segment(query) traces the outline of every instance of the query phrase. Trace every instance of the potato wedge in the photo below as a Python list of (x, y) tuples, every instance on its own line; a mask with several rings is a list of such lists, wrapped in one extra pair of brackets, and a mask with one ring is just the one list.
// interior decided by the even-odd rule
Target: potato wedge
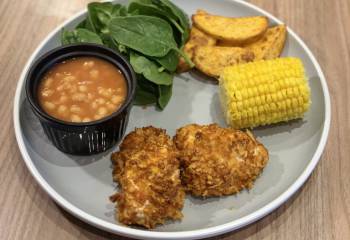
[(287, 33), (285, 25), (279, 25), (274, 27), (268, 28), (268, 29), (261, 39), (253, 43), (252, 43), (242, 46), (254, 52), (255, 58), (255, 60), (268, 59), (273, 59), (279, 57), (283, 50), (285, 44), (286, 38), (286, 33)]
[(205, 15), (209, 14), (209, 13), (202, 9), (197, 9), (196, 13), (197, 15), (201, 14), (205, 14)]
[(229, 47), (241, 47), (244, 45), (241, 43), (233, 42), (225, 40), (218, 40), (216, 45), (218, 46)]
[(192, 16), (192, 20), (194, 25), (199, 29), (215, 38), (232, 42), (239, 44), (243, 44), (254, 41), (264, 34), (267, 29), (268, 25), (268, 21), (267, 17), (262, 16), (244, 17), (238, 17), (232, 18), (220, 16), (212, 15), (202, 10), (198, 10), (196, 14)]
[[(178, 72), (176, 73), (181, 73), (189, 71), (191, 68), (186, 62), (183, 57), (180, 57), (177, 67), (176, 71)], [(193, 45), (187, 42), (184, 47), (183, 50), (186, 55), (192, 60), (193, 60)]]
[[(213, 46), (215, 45), (217, 40), (214, 38), (204, 33), (195, 27), (192, 27), (190, 34), (190, 36), (188, 41), (185, 45), (183, 50), (188, 56), (192, 61), (193, 57), (193, 52), (195, 47), (200, 46)], [(183, 58), (180, 58), (179, 63), (177, 68), (177, 72), (179, 72), (179, 73), (188, 71), (191, 69), (189, 65), (185, 62)]]
[(221, 72), (225, 67), (240, 63), (245, 63), (254, 60), (254, 53), (249, 50), (243, 48), (237, 47), (231, 47), (209, 46), (201, 46), (194, 49), (193, 61), (197, 69), (209, 76), (215, 77), (219, 77)]

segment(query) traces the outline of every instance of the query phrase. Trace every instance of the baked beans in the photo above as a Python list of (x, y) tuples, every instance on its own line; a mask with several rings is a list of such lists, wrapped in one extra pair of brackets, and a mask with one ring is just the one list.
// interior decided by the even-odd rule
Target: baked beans
[(127, 85), (124, 77), (120, 70), (112, 64), (104, 60), (93, 57), (79, 57), (67, 60), (56, 65), (47, 72), (39, 84), (38, 93), (39, 104), (47, 114), (61, 120), (71, 122), (88, 122), (98, 120), (109, 115), (118, 110), (125, 100), (127, 93)]

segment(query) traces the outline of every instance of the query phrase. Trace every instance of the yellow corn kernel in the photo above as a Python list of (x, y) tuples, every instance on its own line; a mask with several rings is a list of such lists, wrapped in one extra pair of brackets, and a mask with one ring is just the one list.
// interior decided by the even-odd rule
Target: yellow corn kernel
[(304, 113), (309, 109), (311, 103), (310, 96), (310, 90), (302, 62), (297, 58), (279, 58), (277, 59), (254, 62), (226, 67), (220, 77), (220, 98), (227, 122), (231, 127), (239, 129), (242, 128), (249, 128), (286, 121), (303, 117)]

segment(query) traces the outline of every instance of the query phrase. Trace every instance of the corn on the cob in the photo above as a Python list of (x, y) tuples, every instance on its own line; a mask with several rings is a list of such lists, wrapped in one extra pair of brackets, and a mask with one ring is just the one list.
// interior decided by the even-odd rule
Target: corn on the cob
[(250, 128), (300, 118), (302, 118), (305, 112), (309, 109), (310, 103), (310, 91), (302, 63), (298, 58), (279, 58), (278, 59), (254, 62), (232, 66), (225, 68), (220, 77), (220, 98), (227, 122), (231, 127), (239, 129), (242, 128)]

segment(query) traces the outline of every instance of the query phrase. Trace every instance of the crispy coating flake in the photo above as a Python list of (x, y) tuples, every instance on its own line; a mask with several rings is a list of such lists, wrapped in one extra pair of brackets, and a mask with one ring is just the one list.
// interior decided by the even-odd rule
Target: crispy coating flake
[(118, 213), (118, 220), (123, 223), (129, 225), (134, 224), (143, 226), (147, 228), (153, 228), (158, 224), (163, 224), (165, 220), (170, 219), (178, 220), (182, 218), (181, 210), (183, 206), (184, 198), (185, 194), (180, 179), (179, 161), (177, 160), (178, 153), (174, 144), (170, 137), (166, 134), (165, 130), (152, 127), (146, 127), (137, 129), (126, 136), (120, 147), (120, 151), (112, 154), (112, 160), (114, 164), (113, 178), (119, 183), (122, 191), (111, 197), (111, 201), (117, 201)]
[(217, 124), (202, 126), (195, 124), (191, 124), (179, 129), (178, 128), (174, 141), (180, 153), (180, 158), (183, 169), (182, 173), (182, 183), (187, 191), (196, 196), (200, 196), (204, 197), (211, 196), (219, 196), (233, 194), (238, 192), (245, 188), (251, 188), (254, 181), (261, 172), (268, 161), (268, 153), (264, 146), (257, 141), (250, 132), (246, 133), (242, 131), (219, 127)]

